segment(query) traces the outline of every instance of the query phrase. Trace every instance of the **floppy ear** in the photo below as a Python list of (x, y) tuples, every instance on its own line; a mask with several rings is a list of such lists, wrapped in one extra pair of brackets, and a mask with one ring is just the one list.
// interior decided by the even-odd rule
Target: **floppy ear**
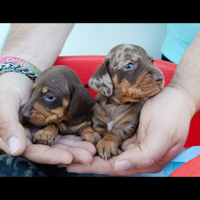
[(69, 114), (70, 118), (75, 118), (80, 117), (88, 113), (95, 103), (95, 101), (87, 89), (80, 85), (76, 86), (75, 84), (74, 89), (70, 103), (69, 110)]
[(105, 96), (110, 97), (112, 95), (113, 91), (113, 84), (110, 76), (107, 69), (109, 64), (109, 60), (104, 60), (104, 61), (98, 68), (90, 79), (88, 84), (91, 88)]

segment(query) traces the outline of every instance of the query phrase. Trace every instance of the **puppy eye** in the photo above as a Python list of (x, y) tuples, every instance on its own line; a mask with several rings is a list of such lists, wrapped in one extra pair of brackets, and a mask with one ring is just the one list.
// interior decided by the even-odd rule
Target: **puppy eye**
[(55, 96), (49, 93), (47, 93), (44, 97), (45, 101), (51, 102), (55, 100)]
[(131, 63), (128, 64), (123, 68), (127, 69), (131, 69), (135, 66)]

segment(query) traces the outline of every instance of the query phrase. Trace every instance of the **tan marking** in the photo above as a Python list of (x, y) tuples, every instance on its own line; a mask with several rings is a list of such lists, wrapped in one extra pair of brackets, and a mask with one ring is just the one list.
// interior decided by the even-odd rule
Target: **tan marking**
[(141, 99), (145, 97), (151, 97), (158, 93), (163, 88), (164, 84), (164, 79), (160, 85), (156, 84), (156, 82), (152, 80), (151, 76), (147, 73), (144, 73), (140, 76), (139, 76), (135, 84), (134, 85), (130, 83), (126, 80), (125, 79), (120, 83), (118, 82), (118, 78), (116, 74), (115, 74), (113, 78), (112, 78), (115, 89), (113, 97), (114, 97), (120, 100), (121, 103), (130, 102), (137, 102)]
[(100, 157), (101, 156), (102, 158), (102, 154), (105, 159), (106, 159), (110, 158), (112, 155), (117, 156), (118, 154), (118, 148), (120, 144), (121, 146), (122, 140), (113, 130), (111, 130), (98, 142), (97, 147), (97, 151)]
[(66, 112), (69, 104), (69, 101), (65, 99), (63, 99), (63, 107), (59, 107), (55, 109), (51, 110), (42, 106), (41, 104), (37, 103), (34, 104), (31, 116), (30, 117), (30, 122), (36, 125), (43, 126), (53, 123), (57, 124), (64, 120), (68, 120), (68, 112)]
[(58, 134), (58, 129), (54, 126), (56, 125), (51, 124), (53, 125), (49, 125), (47, 126), (43, 129), (36, 132), (33, 138), (33, 143), (39, 144), (43, 144), (50, 145), (54, 140), (54, 139)]
[(97, 133), (93, 131), (91, 127), (87, 124), (86, 124), (80, 128), (79, 131), (82, 138), (86, 141), (88, 141), (94, 144), (95, 145), (98, 143), (101, 138), (101, 136)]
[(137, 60), (138, 62), (138, 57), (134, 55), (135, 56), (131, 57), (132, 61), (136, 62)]
[(36, 83), (34, 83), (32, 87), (32, 91), (33, 90), (35, 89)]
[(93, 115), (93, 117), (106, 124), (110, 122), (111, 120), (111, 118), (104, 116), (97, 114), (99, 113), (94, 112)]
[(129, 115), (124, 116), (119, 119), (116, 121), (115, 122), (113, 125), (114, 126), (116, 124), (121, 124), (131, 121), (136, 121), (137, 120), (137, 116), (133, 114), (129, 114)]
[(153, 59), (149, 54), (148, 56), (149, 60), (153, 63)]
[(107, 128), (101, 127), (96, 127), (98, 126), (94, 127), (93, 126), (93, 130), (103, 137), (108, 131)]
[(46, 85), (44, 88), (43, 86), (42, 93), (45, 94), (48, 92), (48, 87)]

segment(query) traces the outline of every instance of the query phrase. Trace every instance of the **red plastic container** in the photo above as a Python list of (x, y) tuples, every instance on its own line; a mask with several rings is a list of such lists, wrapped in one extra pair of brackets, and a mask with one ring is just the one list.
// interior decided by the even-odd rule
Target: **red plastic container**
[[(77, 74), (81, 80), (83, 85), (87, 83), (94, 72), (103, 61), (105, 57), (106, 56), (66, 56), (64, 57), (58, 57), (54, 65), (65, 65), (74, 70)], [(193, 118), (191, 121), (190, 128), (187, 140), (184, 147), (188, 147), (200, 145), (200, 124), (199, 126), (200, 120), (200, 112), (198, 112)], [(155, 66), (157, 66), (163, 73), (165, 77), (165, 87), (168, 85), (174, 73), (177, 66), (176, 64), (169, 62), (155, 59), (154, 62)], [(94, 91), (90, 88), (88, 88), (89, 91), (94, 98), (96, 96), (96, 92)], [(200, 158), (198, 155), (199, 162), (199, 167), (200, 166)], [(180, 167), (184, 167), (187, 163), (183, 165)], [(180, 172), (183, 173), (184, 169)], [(184, 176), (184, 173), (180, 175)], [(200, 171), (200, 167), (199, 168), (199, 172)], [(199, 173), (200, 176), (200, 172)]]
[(200, 177), (200, 155), (198, 156), (197, 156), (184, 164), (178, 168), (168, 176), (171, 177)]

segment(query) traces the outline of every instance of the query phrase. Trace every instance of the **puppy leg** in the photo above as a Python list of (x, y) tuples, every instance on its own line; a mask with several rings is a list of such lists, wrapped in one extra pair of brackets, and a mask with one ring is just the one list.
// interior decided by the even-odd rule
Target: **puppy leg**
[(113, 155), (113, 156), (117, 156), (118, 154), (118, 149), (124, 140), (130, 137), (134, 134), (137, 127), (137, 124), (135, 124), (132, 122), (128, 122), (120, 125), (118, 123), (117, 126), (112, 129), (108, 132), (106, 134), (99, 142), (97, 145), (97, 151), (99, 155), (100, 156), (105, 159), (107, 160), (109, 158)]
[(88, 141), (92, 143), (96, 146), (96, 145), (99, 141), (101, 138), (101, 137), (98, 133), (94, 132), (90, 126), (88, 125), (90, 124), (87, 124), (83, 126), (79, 129), (80, 135), (82, 139), (83, 140)]
[(106, 159), (106, 160), (112, 156), (112, 155), (117, 156), (118, 152), (118, 147), (122, 142), (122, 140), (117, 133), (116, 133), (112, 130), (111, 130), (98, 142), (97, 147), (97, 151), (99, 155), (100, 156), (105, 159)]
[(58, 130), (55, 125), (51, 124), (53, 125), (49, 125), (47, 126), (43, 129), (36, 132), (34, 136), (32, 141), (33, 141), (34, 144), (41, 144), (50, 145), (54, 140), (54, 139), (58, 134)]
[(93, 125), (93, 127), (92, 127), (94, 131), (98, 133), (102, 137), (108, 132), (107, 128), (107, 124), (103, 122), (99, 119), (95, 117), (92, 117)]

